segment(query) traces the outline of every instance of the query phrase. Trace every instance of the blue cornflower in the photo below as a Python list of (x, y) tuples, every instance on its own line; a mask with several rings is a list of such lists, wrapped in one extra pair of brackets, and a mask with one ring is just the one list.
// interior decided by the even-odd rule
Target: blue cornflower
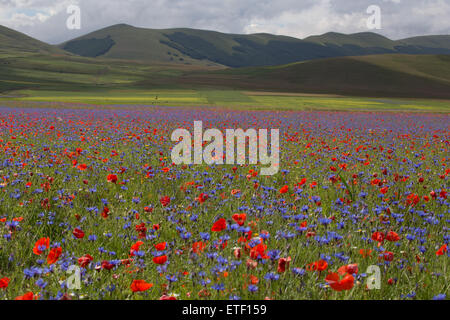
[(44, 279), (40, 278), (34, 283), (42, 289), (44, 289), (47, 285), (48, 283), (43, 280)]
[(268, 273), (264, 276), (264, 280), (265, 279), (269, 281), (278, 280), (280, 276), (278, 274), (271, 272), (269, 273)]
[(249, 291), (252, 292), (256, 292), (258, 289), (259, 288), (255, 285), (249, 285), (248, 288)]
[(223, 284), (214, 284), (216, 285), (212, 285), (211, 288), (218, 291), (221, 291), (225, 289), (225, 285)]
[(292, 272), (296, 275), (298, 275), (303, 276), (306, 272), (305, 270), (297, 267), (296, 267), (292, 269)]

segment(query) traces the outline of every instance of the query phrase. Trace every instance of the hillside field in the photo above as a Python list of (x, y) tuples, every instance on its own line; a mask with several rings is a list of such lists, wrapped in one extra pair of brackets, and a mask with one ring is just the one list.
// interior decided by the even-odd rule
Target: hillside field
[(185, 106), (218, 107), (253, 110), (302, 110), (357, 111), (390, 111), (394, 112), (403, 111), (426, 112), (450, 112), (450, 100), (418, 99), (376, 98), (305, 94), (270, 92), (223, 90), (193, 90), (171, 89), (147, 90), (118, 90), (77, 92), (69, 91), (46, 91), (24, 90), (12, 95), (0, 96), (0, 105), (20, 106), (29, 107), (58, 105), (58, 103), (70, 103), (64, 107), (78, 108), (121, 107), (118, 105), (138, 105), (143, 107), (152, 105), (165, 106)]
[(14, 101), (67, 102), (94, 104), (129, 104), (175, 106), (207, 106), (263, 109), (268, 108), (300, 110), (320, 109), (325, 110), (346, 110), (429, 111), (448, 112), (450, 103), (450, 57), (443, 55), (382, 55), (358, 57), (344, 57), (310, 61), (272, 67), (231, 68), (187, 65), (159, 64), (152, 65), (129, 61), (35, 53), (9, 54), (0, 52), (0, 102)]

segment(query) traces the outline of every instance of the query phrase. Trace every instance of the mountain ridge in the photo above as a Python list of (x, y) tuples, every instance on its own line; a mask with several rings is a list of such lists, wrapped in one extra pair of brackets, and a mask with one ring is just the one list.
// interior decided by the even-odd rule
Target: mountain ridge
[(0, 51), (5, 52), (37, 53), (77, 55), (85, 57), (96, 57), (136, 61), (147, 63), (164, 63), (209, 66), (244, 67), (281, 65), (297, 62), (326, 58), (380, 54), (450, 54), (450, 35), (441, 35), (419, 36), (397, 40), (392, 40), (382, 35), (371, 32), (361, 32), (349, 34), (331, 32), (299, 39), (294, 37), (267, 33), (242, 34), (226, 33), (216, 31), (186, 28), (152, 29), (132, 26), (128, 24), (116, 24), (89, 33), (57, 45), (47, 44), (12, 29), (0, 25)]
[[(398, 40), (392, 40), (376, 33), (364, 32), (345, 34), (334, 32), (329, 32), (322, 35), (308, 37), (304, 39), (267, 33), (258, 33), (245, 35), (187, 28), (151, 29), (131, 26), (127, 24), (119, 24), (106, 27), (68, 41), (58, 45), (59, 48), (67, 50), (72, 53), (92, 57), (101, 56), (107, 58), (137, 60), (149, 62), (166, 62), (188, 64), (223, 65), (229, 67), (243, 67), (277, 65), (309, 60), (334, 57), (400, 53), (405, 54), (450, 54), (450, 35), (426, 36), (415, 37)], [(93, 54), (84, 54), (97, 46), (99, 50)], [(107, 37), (115, 43), (106, 44)]]

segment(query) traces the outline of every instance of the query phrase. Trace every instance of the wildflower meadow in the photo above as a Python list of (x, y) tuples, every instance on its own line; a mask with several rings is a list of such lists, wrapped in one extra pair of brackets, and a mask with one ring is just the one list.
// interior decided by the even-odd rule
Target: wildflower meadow
[[(138, 108), (131, 106), (91, 109), (38, 105), (26, 109), (17, 101), (17, 107), (0, 108), (0, 299), (74, 299), (199, 300), (378, 299), (449, 299), (449, 230), (450, 116), (445, 113), (336, 112), (230, 110), (209, 108), (154, 107)], [(280, 129), (279, 169), (275, 175), (260, 175), (261, 164), (174, 164), (170, 155), (175, 144), (170, 134), (181, 127), (192, 131), (196, 120), (202, 120), (204, 128)]]

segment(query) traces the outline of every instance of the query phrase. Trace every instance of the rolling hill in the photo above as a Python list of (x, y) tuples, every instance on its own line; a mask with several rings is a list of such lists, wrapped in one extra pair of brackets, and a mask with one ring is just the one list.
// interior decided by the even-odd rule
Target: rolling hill
[(401, 40), (402, 43), (407, 46), (411, 46), (418, 47), (427, 48), (430, 50), (436, 49), (437, 50), (446, 49), (450, 49), (450, 35), (437, 35), (433, 36), (419, 36)]
[(0, 52), (4, 54), (17, 53), (23, 54), (26, 53), (32, 53), (55, 54), (69, 54), (55, 46), (50, 45), (35, 39), (24, 34), (0, 25)]
[(268, 66), (324, 58), (364, 55), (402, 53), (409, 54), (450, 54), (450, 36), (424, 36), (394, 41), (375, 33), (366, 32), (347, 35), (343, 34), (330, 32), (320, 36), (313, 36), (302, 40), (291, 37), (266, 34), (253, 34), (247, 35), (229, 34), (211, 31), (182, 28), (178, 29), (151, 29), (139, 28), (124, 24), (119, 24), (99, 30), (59, 45), (60, 48), (75, 54), (88, 57), (101, 57), (119, 59), (144, 61), (148, 62), (211, 65), (222, 65), (230, 67)]
[(43, 90), (57, 92), (105, 92), (109, 90), (140, 90), (144, 91), (157, 89), (216, 90), (243, 90), (277, 92), (334, 94), (353, 96), (376, 97), (397, 97), (450, 99), (450, 55), (404, 55), (394, 54), (331, 58), (307, 61), (278, 66), (231, 68), (168, 64), (152, 65), (130, 61), (43, 54), (30, 54), (20, 57), (0, 57), (0, 92), (14, 92), (19, 95), (21, 90)]
[(195, 86), (219, 86), (235, 89), (276, 91), (282, 92), (317, 93), (337, 94), (355, 96), (429, 98), (450, 98), (450, 55), (409, 55), (387, 54), (364, 56), (331, 58), (301, 62), (278, 66), (240, 68), (206, 72), (185, 74), (178, 79), (178, 83), (188, 83)]

